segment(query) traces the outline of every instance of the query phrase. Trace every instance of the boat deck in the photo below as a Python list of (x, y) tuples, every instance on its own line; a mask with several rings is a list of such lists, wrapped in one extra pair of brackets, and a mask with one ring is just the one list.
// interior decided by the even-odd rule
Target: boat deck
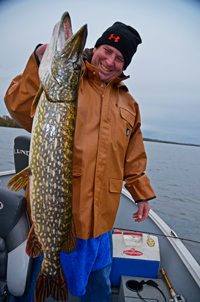
[[(114, 228), (120, 230), (128, 230), (134, 232), (138, 232), (146, 234), (156, 235), (158, 237), (160, 253), (160, 265), (156, 281), (162, 289), (168, 302), (170, 298), (170, 293), (163, 276), (160, 272), (160, 268), (164, 268), (169, 279), (171, 285), (177, 294), (183, 295), (187, 302), (191, 302), (198, 301), (200, 294), (200, 267), (181, 241), (177, 238), (175, 234), (155, 212), (151, 210), (147, 219), (141, 223), (135, 223), (131, 214), (137, 210), (137, 205), (135, 204), (127, 191), (123, 189), (121, 196), (120, 204), (117, 216), (115, 221)], [(130, 301), (138, 302), (142, 300), (138, 295), (137, 291), (131, 290), (127, 288), (126, 283), (129, 279), (137, 281), (148, 280), (151, 278), (142, 278), (142, 276), (133, 277), (123, 276), (122, 277), (121, 287), (112, 287), (112, 302), (132, 302)], [(164, 299), (158, 290), (145, 284), (139, 294), (147, 301), (157, 301), (162, 302)], [(14, 172), (9, 172), (5, 173), (0, 173), (1, 186), (4, 188)], [(73, 296), (69, 292), (69, 302), (78, 302), (80, 298)], [(55, 302), (50, 296), (45, 302)], [(23, 188), (19, 193), (24, 194)]]

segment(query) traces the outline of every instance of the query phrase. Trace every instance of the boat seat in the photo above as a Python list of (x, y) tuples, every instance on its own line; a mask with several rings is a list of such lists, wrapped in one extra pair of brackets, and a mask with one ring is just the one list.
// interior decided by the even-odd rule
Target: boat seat
[(6, 301), (6, 295), (12, 295), (20, 297), (25, 293), (30, 281), (32, 259), (27, 255), (25, 250), (27, 237), (30, 229), (30, 224), (26, 210), (26, 200), (24, 196), (16, 192), (12, 192), (4, 187), (0, 187), (0, 301)]

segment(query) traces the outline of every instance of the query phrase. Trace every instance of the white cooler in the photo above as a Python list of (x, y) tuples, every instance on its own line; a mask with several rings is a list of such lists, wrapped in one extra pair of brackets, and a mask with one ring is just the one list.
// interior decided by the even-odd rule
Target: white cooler
[(121, 277), (122, 275), (126, 276), (130, 276), (148, 278), (156, 278), (158, 273), (160, 262), (160, 255), (158, 238), (155, 236), (139, 233), (123, 232), (119, 231), (115, 231), (113, 235), (113, 257), (112, 268), (110, 277), (112, 286), (120, 286)]

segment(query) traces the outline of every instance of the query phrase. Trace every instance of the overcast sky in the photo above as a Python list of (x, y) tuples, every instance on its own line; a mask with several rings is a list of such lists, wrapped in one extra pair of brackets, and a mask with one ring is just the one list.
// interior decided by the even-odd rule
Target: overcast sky
[(142, 131), (144, 137), (187, 143), (200, 144), (200, 36), (199, 32), (200, 26), (200, 3), (196, 0), (104, 0), (97, 1), (92, 0), (6, 0), (0, 2), (0, 116), (9, 114), (2, 100), (12, 79), (17, 75), (23, 72), (29, 57), (38, 43), (49, 43), (54, 25), (60, 20), (63, 12), (68, 11), (71, 17), (73, 32), (77, 31), (83, 24), (88, 23), (88, 35), (86, 47), (92, 47), (104, 30), (116, 21), (120, 21), (132, 26), (137, 29), (141, 36), (143, 41), (125, 73), (130, 75), (130, 79), (125, 81), (131, 93), (140, 106), (142, 121)]

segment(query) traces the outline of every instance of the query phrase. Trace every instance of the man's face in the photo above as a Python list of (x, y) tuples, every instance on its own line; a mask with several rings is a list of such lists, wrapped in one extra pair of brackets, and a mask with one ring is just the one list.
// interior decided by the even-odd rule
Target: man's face
[(123, 56), (120, 51), (113, 47), (105, 44), (98, 47), (99, 48), (94, 48), (93, 52), (94, 54), (92, 58), (91, 64), (94, 66), (99, 68), (99, 77), (107, 83), (111, 81), (113, 79), (119, 76), (123, 72), (124, 60)]

